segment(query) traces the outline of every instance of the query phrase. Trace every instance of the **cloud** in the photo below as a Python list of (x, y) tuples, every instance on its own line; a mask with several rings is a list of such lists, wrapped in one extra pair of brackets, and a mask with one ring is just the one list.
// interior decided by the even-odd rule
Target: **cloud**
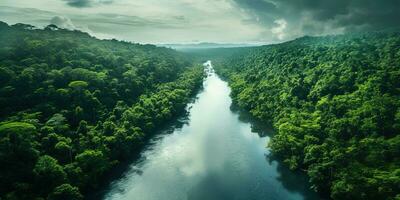
[[(272, 33), (277, 34), (278, 39), (289, 39), (304, 35), (319, 35), (341, 33), (360, 31), (376, 31), (390, 29), (400, 29), (400, 0), (357, 0), (321, 0), (317, 1), (313, 0), (232, 0), (234, 5), (248, 13), (252, 18), (253, 23), (263, 26), (271, 31)], [(277, 21), (284, 18), (286, 22), (284, 26), (281, 22)], [(280, 30), (283, 26), (285, 33)]]
[(311, 0), (280, 0), (280, 5), (284, 8), (301, 13), (309, 15), (313, 21), (319, 22), (330, 23), (327, 25), (338, 28), (344, 28), (345, 31), (358, 31), (378, 30), (395, 27), (399, 27), (400, 23), (400, 1), (396, 0), (338, 0), (332, 1), (328, 0), (324, 0), (316, 2)]
[(275, 34), (279, 40), (283, 40), (285, 35), (285, 30), (287, 26), (287, 24), (286, 20), (282, 19), (277, 19), (279, 20), (275, 20), (274, 22), (277, 26), (272, 28), (271, 31), (271, 32)]
[(73, 27), (70, 23), (81, 30), (83, 26), (97, 34), (112, 35), (119, 39), (149, 43), (183, 43), (195, 40), (211, 42), (236, 43), (274, 43), (288, 40), (305, 35), (319, 35), (382, 30), (400, 30), (400, 0), (277, 0), (137, 0), (27, 0), (23, 1), (7, 0), (0, 0), (0, 18), (9, 23), (30, 23), (37, 26), (46, 26), (54, 16), (63, 16), (73, 20), (69, 23), (67, 19), (57, 19), (66, 27)]
[(101, 39), (109, 39), (114, 38), (116, 37), (111, 34), (108, 34), (99, 32), (95, 32), (90, 29), (85, 25), (75, 25), (70, 18), (63, 16), (55, 16), (50, 20), (50, 24), (53, 24), (60, 28), (62, 28), (72, 30), (79, 30), (87, 33), (92, 36), (94, 36)]
[(50, 20), (50, 24), (53, 24), (57, 26), (58, 27), (71, 30), (75, 30), (76, 28), (75, 26), (69, 18), (62, 16), (56, 16), (54, 17)]
[(97, 5), (106, 4), (110, 4), (114, 1), (112, 0), (62, 0), (65, 1), (69, 6), (74, 7), (80, 8), (87, 7), (91, 7)]
[(239, 8), (240, 9), (248, 13), (255, 22), (265, 26), (270, 26), (274, 25), (274, 22), (277, 18), (279, 10), (278, 9), (274, 3), (262, 0), (233, 0), (233, 4)]

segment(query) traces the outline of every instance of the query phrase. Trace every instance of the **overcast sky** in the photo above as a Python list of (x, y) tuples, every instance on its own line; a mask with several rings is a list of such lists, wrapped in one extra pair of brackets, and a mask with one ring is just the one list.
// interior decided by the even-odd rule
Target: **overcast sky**
[(400, 0), (245, 0), (0, 0), (0, 20), (12, 24), (22, 22), (42, 27), (51, 23), (69, 29), (80, 29), (100, 38), (112, 38), (143, 43), (182, 43), (205, 42), (232, 43), (272, 43), (284, 41), (305, 35), (321, 35), (360, 31), (392, 30), (400, 28)]

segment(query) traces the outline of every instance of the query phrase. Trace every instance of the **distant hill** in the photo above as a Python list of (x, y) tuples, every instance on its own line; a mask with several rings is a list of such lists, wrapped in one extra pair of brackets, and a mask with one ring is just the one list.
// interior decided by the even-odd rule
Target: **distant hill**
[(202, 43), (198, 43), (178, 44), (160, 44), (156, 46), (159, 46), (166, 47), (178, 50), (193, 49), (201, 49), (220, 48), (225, 48), (242, 47), (259, 46), (263, 44), (257, 44), (237, 43), (215, 43), (203, 42)]

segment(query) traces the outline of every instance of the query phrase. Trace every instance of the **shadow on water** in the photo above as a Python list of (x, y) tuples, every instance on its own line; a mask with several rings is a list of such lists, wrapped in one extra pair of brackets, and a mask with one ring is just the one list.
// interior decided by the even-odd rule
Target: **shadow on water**
[[(291, 170), (277, 157), (270, 153), (269, 149), (265, 156), (265, 158), (269, 165), (272, 165), (272, 163), (276, 163), (277, 167), (278, 176), (276, 179), (281, 182), (285, 189), (294, 193), (299, 193), (303, 196), (305, 200), (318, 200), (325, 199), (311, 190), (311, 186), (309, 183), (309, 179), (304, 171), (296, 170), (295, 171)], [(232, 103), (230, 107), (231, 111), (239, 116), (239, 120), (242, 122), (251, 124), (251, 132), (256, 133), (261, 137), (265, 137), (272, 138), (275, 132), (272, 125), (268, 124), (257, 119), (253, 116), (247, 111), (242, 109), (236, 104)], [(302, 182), (304, 184), (298, 184)]]
[[(309, 179), (304, 172), (300, 171), (293, 171), (291, 170), (285, 165), (280, 161), (272, 157), (273, 156), (270, 157), (266, 156), (268, 162), (274, 162), (274, 161), (278, 162), (277, 168), (278, 174), (279, 172), (279, 177), (277, 177), (277, 181), (278, 179), (288, 191), (297, 192), (302, 194), (305, 200), (309, 200), (324, 199), (320, 196), (316, 196), (314, 192), (312, 192), (310, 188)], [(298, 185), (299, 181), (304, 183), (306, 184)]]
[(239, 120), (244, 123), (247, 123), (251, 125), (251, 131), (258, 134), (261, 137), (266, 137), (264, 136), (272, 137), (272, 136), (274, 132), (272, 125), (265, 123), (262, 122), (258, 120), (254, 117), (249, 112), (242, 109), (237, 106), (236, 104), (232, 103), (230, 107), (230, 109), (231, 111), (239, 116)]

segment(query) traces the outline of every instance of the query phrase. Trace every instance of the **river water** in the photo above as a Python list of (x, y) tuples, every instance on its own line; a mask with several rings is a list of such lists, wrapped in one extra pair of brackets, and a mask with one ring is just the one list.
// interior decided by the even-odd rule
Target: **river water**
[(174, 128), (171, 134), (162, 134), (151, 140), (141, 155), (140, 159), (133, 163), (121, 178), (114, 181), (106, 192), (104, 199), (109, 200), (177, 200), (185, 199), (192, 200), (248, 200), (255, 199), (284, 200), (319, 199), (315, 193), (309, 190), (307, 180), (304, 174), (292, 172), (280, 163), (269, 158), (269, 151), (266, 145), (269, 140), (268, 136), (261, 137), (251, 129), (253, 123), (239, 113), (231, 110), (230, 87), (215, 74), (209, 61), (205, 65), (209, 75), (204, 82), (204, 88), (197, 96), (196, 100), (187, 107), (189, 115), (185, 124)]

